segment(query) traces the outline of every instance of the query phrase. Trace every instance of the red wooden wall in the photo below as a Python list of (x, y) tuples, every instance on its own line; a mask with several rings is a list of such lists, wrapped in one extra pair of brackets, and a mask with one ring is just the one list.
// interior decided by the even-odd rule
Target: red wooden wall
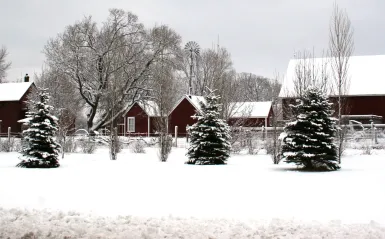
[(0, 102), (0, 120), (2, 120), (1, 125), (1, 132), (2, 134), (7, 133), (8, 129), (8, 127), (11, 127), (11, 132), (14, 133), (21, 133), (21, 124), (16, 121), (26, 118), (25, 117), (26, 110), (23, 110), (24, 107), (22, 102)]
[(196, 122), (196, 119), (192, 118), (191, 116), (195, 115), (196, 109), (186, 98), (184, 98), (177, 107), (173, 110), (169, 116), (169, 133), (173, 135), (174, 137), (175, 127), (176, 126), (178, 126), (178, 136), (182, 137), (186, 136), (186, 128), (188, 124), (190, 126)]
[(228, 121), (229, 126), (234, 126), (251, 127), (260, 127), (265, 126), (265, 119), (263, 118), (230, 118)]
[[(350, 96), (346, 98), (348, 109), (349, 115), (370, 115), (370, 114), (382, 116), (384, 123), (385, 115), (385, 96)], [(293, 99), (283, 99), (282, 104), (283, 102), (283, 109), (289, 109), (288, 104), (295, 102)], [(284, 119), (288, 119), (288, 114), (284, 111)], [(334, 102), (337, 100), (333, 97), (329, 99)]]
[[(143, 135), (141, 136), (147, 136), (148, 126), (148, 116), (144, 110), (140, 107), (138, 103), (134, 103), (134, 104), (128, 112), (124, 115), (125, 121), (126, 135), (128, 132), (128, 122), (127, 117), (135, 117), (135, 132), (129, 134), (136, 134), (138, 133)], [(124, 119), (121, 120), (124, 122)]]
[[(128, 129), (128, 122), (127, 117), (135, 117), (135, 132), (129, 134), (140, 136), (147, 136), (148, 132), (148, 116), (146, 112), (140, 107), (138, 103), (135, 103), (127, 113), (121, 119), (118, 123), (119, 124), (123, 124), (124, 126), (124, 117), (126, 119), (125, 123), (125, 127), (127, 131)], [(154, 135), (156, 131), (156, 123), (157, 117), (150, 117), (150, 135)], [(124, 133), (123, 129), (119, 129), (119, 135), (124, 135)], [(127, 136), (128, 132), (126, 132)]]
[(24, 119), (26, 115), (27, 109), (26, 103), (28, 94), (31, 93), (33, 87), (34, 90), (34, 84), (32, 88), (31, 86), (23, 96), (20, 101), (4, 102), (0, 102), (0, 120), (2, 120), (1, 125), (1, 133), (2, 135), (8, 132), (8, 127), (11, 127), (11, 132), (14, 133), (22, 133), (22, 124), (17, 122), (20, 121), (18, 120)]

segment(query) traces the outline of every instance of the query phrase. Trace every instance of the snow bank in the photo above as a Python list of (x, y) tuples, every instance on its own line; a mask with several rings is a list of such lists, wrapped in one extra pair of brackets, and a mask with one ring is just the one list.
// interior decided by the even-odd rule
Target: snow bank
[(155, 148), (146, 148), (146, 154), (134, 154), (126, 149), (118, 155), (118, 161), (109, 161), (108, 150), (99, 148), (95, 154), (69, 153), (60, 163), (62, 167), (54, 169), (26, 169), (14, 167), (19, 162), (18, 153), (0, 153), (0, 208), (0, 238), (19, 238), (29, 232), (40, 235), (36, 238), (46, 238), (50, 232), (53, 238), (118, 238), (210, 238), (279, 238), (381, 238), (385, 238), (384, 230), (380, 226), (385, 227), (385, 168), (384, 151), (376, 155), (352, 155), (343, 157), (341, 171), (323, 173), (299, 172), (295, 166), (282, 163), (274, 166), (269, 155), (236, 155), (229, 158), (228, 165), (212, 166), (186, 165), (185, 149), (173, 149), (167, 163), (159, 162)]
[(347, 238), (351, 239), (358, 238), (385, 238), (385, 228), (373, 222), (369, 224), (343, 224), (339, 221), (330, 221), (329, 223), (309, 222), (304, 223), (299, 221), (274, 219), (269, 221), (214, 219), (205, 219), (169, 217), (158, 218), (126, 216), (114, 217), (100, 217), (72, 212), (65, 213), (61, 212), (39, 211), (35, 210), (29, 211), (13, 209), (9, 210), (0, 208), (0, 238), (38, 238), (144, 238), (248, 238)]

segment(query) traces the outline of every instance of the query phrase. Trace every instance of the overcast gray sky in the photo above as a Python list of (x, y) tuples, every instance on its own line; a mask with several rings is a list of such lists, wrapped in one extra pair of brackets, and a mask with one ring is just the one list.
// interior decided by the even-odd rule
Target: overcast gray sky
[[(202, 0), (86, 0), (0, 0), (0, 45), (5, 45), (8, 49), (12, 67), (8, 74), (8, 79), (13, 80), (27, 73), (32, 74), (39, 71), (44, 61), (44, 56), (41, 52), (48, 39), (63, 31), (65, 27), (91, 14), (99, 23), (107, 18), (109, 8), (119, 8), (133, 12), (139, 17), (139, 21), (150, 27), (156, 24), (167, 24), (178, 32), (182, 37), (184, 43), (192, 40), (197, 42), (203, 48), (209, 48), (217, 43), (218, 35), (220, 45), (227, 48), (231, 54), (237, 72), (250, 72), (260, 75), (271, 77), (277, 72), (281, 75), (285, 74), (288, 62), (295, 50), (315, 49), (316, 54), (320, 54), (322, 50), (327, 48), (328, 40), (328, 27), (334, 0), (220, 0), (216, 1)], [(346, 9), (354, 27), (355, 50), (354, 55), (360, 55), (385, 54), (385, 0), (336, 0), (340, 7)]]

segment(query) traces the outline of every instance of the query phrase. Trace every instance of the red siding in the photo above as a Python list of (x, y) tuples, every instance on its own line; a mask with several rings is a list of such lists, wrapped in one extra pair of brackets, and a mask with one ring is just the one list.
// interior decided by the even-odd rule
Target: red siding
[(135, 132), (129, 134), (138, 134), (138, 133), (143, 136), (147, 136), (148, 126), (148, 116), (144, 110), (140, 107), (138, 103), (135, 103), (131, 108), (125, 115), (124, 117), (126, 118), (126, 124), (125, 126), (127, 131), (128, 129), (128, 125), (127, 117), (135, 117)]
[(11, 132), (14, 133), (21, 133), (21, 123), (18, 123), (17, 121), (25, 118), (25, 110), (23, 110), (23, 104), (20, 102), (0, 102), (0, 120), (2, 120), (1, 125), (1, 132), (2, 134), (7, 133), (8, 129), (8, 127), (11, 127)]
[(14, 133), (21, 133), (22, 129), (21, 128), (22, 124), (17, 122), (18, 121), (25, 118), (26, 112), (27, 112), (27, 108), (26, 103), (28, 94), (35, 88), (34, 84), (31, 85), (31, 86), (23, 96), (20, 101), (4, 102), (0, 102), (0, 120), (2, 120), (1, 125), (1, 134), (4, 134), (8, 132), (8, 127), (11, 127), (11, 132)]
[[(384, 120), (385, 118), (385, 96), (352, 96), (345, 98), (347, 99), (347, 103), (349, 115), (370, 115), (370, 114), (382, 116)], [(283, 109), (288, 109), (289, 104), (294, 102), (294, 100), (292, 99), (283, 99)], [(284, 112), (284, 119), (288, 119), (288, 114)], [(331, 98), (332, 102), (333, 101), (337, 100), (335, 98)]]
[(178, 126), (178, 136), (182, 136), (182, 137), (186, 136), (186, 128), (188, 124), (190, 126), (196, 122), (196, 119), (193, 119), (191, 116), (195, 115), (196, 109), (185, 97), (179, 104), (171, 113), (169, 116), (169, 133), (173, 135), (174, 135), (175, 130), (175, 126)]
[(265, 126), (265, 119), (263, 118), (231, 118), (228, 120), (228, 124), (231, 126), (235, 126), (250, 127), (260, 127)]

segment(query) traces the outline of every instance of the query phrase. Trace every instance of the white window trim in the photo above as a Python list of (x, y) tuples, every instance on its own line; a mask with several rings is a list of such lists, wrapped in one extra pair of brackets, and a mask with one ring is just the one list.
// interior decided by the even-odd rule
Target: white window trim
[[(135, 132), (135, 117), (127, 117), (127, 132)], [(130, 131), (130, 120), (133, 120), (133, 131)]]

